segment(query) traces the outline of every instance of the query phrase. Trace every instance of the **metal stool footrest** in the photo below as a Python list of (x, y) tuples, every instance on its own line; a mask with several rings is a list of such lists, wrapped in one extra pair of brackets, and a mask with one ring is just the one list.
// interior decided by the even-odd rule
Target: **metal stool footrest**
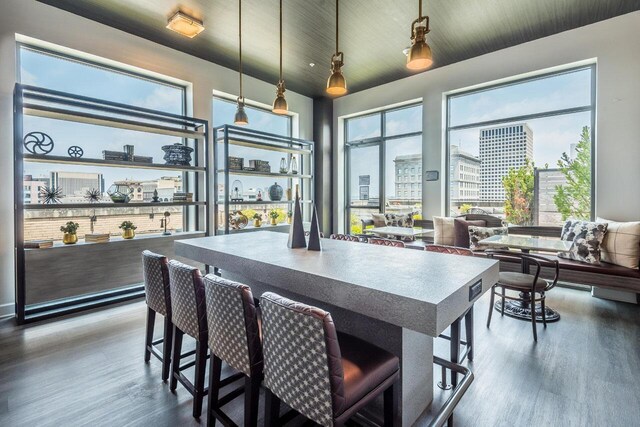
[[(462, 397), (466, 392), (474, 378), (473, 373), (467, 368), (459, 364), (454, 363), (435, 356), (433, 358), (434, 364), (438, 365), (444, 368), (463, 375), (462, 379), (454, 389), (450, 396), (437, 413), (429, 425), (431, 427), (441, 427), (445, 425), (452, 415), (454, 410)], [(449, 426), (452, 427), (452, 422), (449, 420)]]

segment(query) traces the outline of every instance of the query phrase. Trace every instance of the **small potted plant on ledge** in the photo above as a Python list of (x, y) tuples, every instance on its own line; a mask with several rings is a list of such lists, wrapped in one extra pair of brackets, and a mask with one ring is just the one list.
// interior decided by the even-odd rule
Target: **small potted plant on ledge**
[(61, 226), (60, 229), (64, 234), (63, 237), (63, 244), (74, 244), (78, 242), (77, 233), (77, 229), (79, 228), (79, 224), (71, 221), (68, 221), (65, 226)]
[(274, 209), (269, 212), (270, 222), (270, 224), (273, 226), (277, 225), (278, 221), (278, 216), (279, 216), (278, 212)]
[(258, 213), (255, 213), (252, 218), (253, 220), (254, 227), (261, 227), (262, 223), (262, 215)]
[(138, 228), (130, 221), (123, 221), (119, 228), (122, 229), (122, 237), (125, 239), (133, 239), (135, 236), (135, 230)]
[(291, 224), (292, 222), (292, 217), (293, 213), (290, 209), (287, 213), (287, 220), (286, 218), (287, 224)]

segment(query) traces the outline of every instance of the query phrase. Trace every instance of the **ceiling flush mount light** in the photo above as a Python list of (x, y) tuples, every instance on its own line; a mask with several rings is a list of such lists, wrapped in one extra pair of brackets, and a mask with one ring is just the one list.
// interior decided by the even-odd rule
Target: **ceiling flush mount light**
[(331, 71), (332, 73), (327, 82), (326, 92), (330, 95), (337, 96), (343, 95), (347, 93), (346, 81), (342, 73), (342, 67), (344, 64), (344, 60), (343, 52), (339, 51), (338, 43), (339, 39), (339, 0), (336, 0), (336, 48), (335, 52), (332, 56), (331, 65)]
[(432, 55), (431, 50), (426, 41), (426, 34), (430, 32), (429, 25), (429, 16), (422, 16), (422, 0), (418, 0), (419, 6), (419, 15), (417, 19), (412, 22), (411, 31), (411, 46), (407, 58), (407, 69), (418, 71), (426, 69), (432, 65)]
[(280, 0), (280, 28), (279, 32), (280, 36), (280, 64), (279, 81), (277, 85), (276, 98), (273, 104), (272, 112), (278, 114), (286, 114), (288, 111), (288, 107), (287, 102), (284, 95), (285, 90), (285, 83), (283, 78), (282, 57), (282, 21), (283, 13), (282, 0)]
[(238, 0), (239, 9), (239, 78), (239, 95), (237, 99), (237, 108), (234, 119), (234, 124), (239, 125), (248, 125), (248, 118), (244, 108), (245, 100), (243, 94), (243, 90), (242, 79), (243, 75), (242, 68), (242, 29), (241, 25), (242, 21), (242, 11), (241, 6), (242, 0)]
[(193, 38), (205, 29), (203, 22), (186, 14), (182, 12), (178, 11), (173, 16), (169, 18), (166, 28), (176, 32), (190, 38)]

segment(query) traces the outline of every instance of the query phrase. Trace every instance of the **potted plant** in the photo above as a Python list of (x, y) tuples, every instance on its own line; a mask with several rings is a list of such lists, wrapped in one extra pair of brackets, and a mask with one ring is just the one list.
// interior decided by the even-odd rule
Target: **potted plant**
[(138, 228), (130, 221), (123, 221), (119, 228), (122, 229), (122, 237), (125, 239), (133, 239), (135, 236), (135, 230)]
[(262, 223), (262, 215), (258, 213), (255, 213), (252, 218), (253, 219), (254, 227), (260, 227)]
[(73, 244), (77, 243), (78, 238), (77, 237), (77, 229), (79, 228), (79, 224), (71, 221), (68, 221), (65, 226), (61, 226), (60, 229), (64, 234), (63, 237), (63, 244)]
[(293, 213), (290, 209), (287, 213), (287, 224), (291, 224), (292, 223), (292, 219)]
[(279, 213), (274, 209), (269, 212), (270, 222), (271, 225), (277, 225)]

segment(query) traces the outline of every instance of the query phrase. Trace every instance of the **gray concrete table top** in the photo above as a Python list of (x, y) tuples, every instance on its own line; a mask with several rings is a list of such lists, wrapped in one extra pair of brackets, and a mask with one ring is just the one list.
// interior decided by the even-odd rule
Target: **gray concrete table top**
[[(322, 239), (323, 252), (286, 248), (287, 234), (266, 232), (255, 232), (175, 241), (176, 255), (217, 267), (277, 287), (402, 327), (436, 337), (464, 312), (483, 293), (498, 281), (499, 263), (488, 259), (436, 253), (329, 239)], [(470, 301), (469, 287), (482, 280), (482, 291)]]

